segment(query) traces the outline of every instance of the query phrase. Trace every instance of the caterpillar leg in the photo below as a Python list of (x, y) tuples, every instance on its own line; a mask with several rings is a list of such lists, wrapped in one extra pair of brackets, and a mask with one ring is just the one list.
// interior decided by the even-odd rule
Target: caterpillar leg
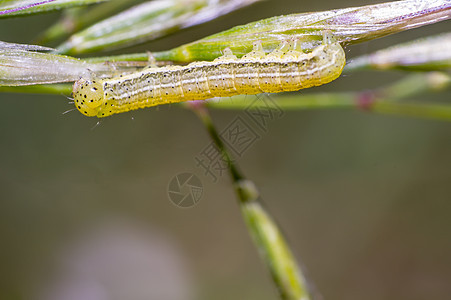
[(280, 46), (267, 55), (268, 58), (281, 58), (289, 51), (290, 47), (291, 47), (289, 42), (287, 41), (283, 41)]
[(305, 54), (304, 53), (302, 49), (300, 40), (297, 38), (292, 38), (294, 39), (290, 40), (290, 48), (284, 56), (284, 58), (296, 60), (296, 59), (300, 59), (301, 56)]
[(310, 54), (311, 57), (315, 57), (321, 61), (325, 61), (329, 55), (325, 52), (331, 51), (329, 50), (337, 47), (341, 49), (341, 46), (337, 43), (335, 38), (332, 33), (331, 30), (325, 30), (321, 33), (323, 33), (323, 39), (322, 44), (314, 49), (313, 50)]
[(256, 60), (257, 61), (261, 59), (266, 55), (263, 49), (263, 47), (261, 41), (255, 41), (253, 44), (253, 50), (247, 54), (242, 57), (242, 59)]
[(148, 59), (148, 63), (150, 67), (154, 68), (158, 67), (157, 66), (156, 60), (153, 54), (149, 51), (147, 51)]
[(237, 60), (237, 58), (233, 53), (231, 49), (227, 47), (223, 50), (223, 54), (222, 56), (215, 59), (214, 61), (225, 60)]
[(333, 43), (336, 42), (336, 41), (333, 35), (331, 30), (324, 30), (323, 33), (323, 39), (322, 44), (324, 45), (328, 45)]

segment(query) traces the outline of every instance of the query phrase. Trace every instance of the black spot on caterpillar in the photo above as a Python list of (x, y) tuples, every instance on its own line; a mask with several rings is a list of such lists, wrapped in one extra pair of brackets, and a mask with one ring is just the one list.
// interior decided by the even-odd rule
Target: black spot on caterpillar
[(340, 76), (346, 62), (344, 50), (339, 43), (333, 41), (330, 32), (325, 32), (323, 40), (323, 44), (314, 49), (311, 53), (303, 53), (298, 42), (283, 42), (279, 48), (266, 55), (260, 42), (256, 42), (252, 51), (239, 59), (228, 48), (224, 50), (224, 55), (212, 61), (194, 62), (184, 66), (148, 67), (139, 72), (107, 79), (81, 79), (74, 83), (73, 96), (77, 109), (87, 116), (96, 116), (100, 118), (127, 111), (164, 104), (245, 94), (274, 93), (286, 91), (294, 91), (331, 82)]

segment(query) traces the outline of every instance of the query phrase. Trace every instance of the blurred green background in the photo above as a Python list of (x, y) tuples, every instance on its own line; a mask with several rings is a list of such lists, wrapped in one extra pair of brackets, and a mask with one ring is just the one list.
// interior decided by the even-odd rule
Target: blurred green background
[[(277, 299), (276, 291), (246, 231), (229, 179), (223, 175), (216, 184), (198, 168), (194, 159), (210, 141), (203, 126), (193, 113), (179, 106), (172, 105), (137, 111), (108, 118), (92, 130), (97, 121), (75, 112), (61, 114), (72, 107), (65, 96), (0, 94), (1, 107), (0, 114), (0, 299), (78, 300), (131, 299)], [(270, 122), (268, 130), (238, 161), (241, 170), (259, 186), (266, 206), (278, 221), (316, 288), (325, 299), (448, 299), (451, 294), (451, 154), (451, 123), (393, 116), (377, 115), (359, 111), (330, 110), (287, 112), (281, 118)], [(328, 1), (268, 0), (208, 23), (126, 51), (167, 49), (237, 25), (276, 15), (373, 4), (373, 1), (353, 0)], [(167, 186), (170, 179), (180, 172), (194, 172), (203, 182), (204, 193), (200, 203), (192, 209), (179, 209), (168, 201)], [(28, 43), (59, 17), (58, 13), (0, 21), (0, 41)], [(399, 72), (362, 72), (342, 77), (330, 84), (303, 92), (362, 90), (387, 85), (407, 74)], [(449, 21), (346, 48), (349, 58), (398, 43), (449, 30)], [(224, 129), (240, 112), (215, 110), (211, 113), (219, 129)], [(418, 96), (419, 101), (450, 100), (449, 92)]]

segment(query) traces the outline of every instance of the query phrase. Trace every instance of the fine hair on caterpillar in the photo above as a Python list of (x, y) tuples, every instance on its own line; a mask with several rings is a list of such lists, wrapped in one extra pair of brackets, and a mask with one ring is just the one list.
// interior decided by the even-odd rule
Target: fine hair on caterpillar
[(243, 94), (277, 93), (287, 91), (295, 91), (331, 82), (340, 76), (345, 64), (345, 52), (338, 42), (334, 42), (330, 32), (326, 32), (323, 37), (323, 43), (309, 53), (303, 53), (299, 41), (295, 40), (282, 42), (278, 48), (268, 54), (263, 51), (261, 42), (255, 42), (252, 51), (238, 59), (229, 48), (224, 49), (224, 55), (212, 61), (193, 62), (185, 66), (148, 67), (140, 71), (125, 75), (106, 79), (96, 78), (88, 79), (82, 78), (75, 83), (73, 89), (73, 95), (77, 109), (86, 116), (106, 117), (117, 113), (164, 104), (195, 100), (203, 100), (215, 97), (226, 97)]

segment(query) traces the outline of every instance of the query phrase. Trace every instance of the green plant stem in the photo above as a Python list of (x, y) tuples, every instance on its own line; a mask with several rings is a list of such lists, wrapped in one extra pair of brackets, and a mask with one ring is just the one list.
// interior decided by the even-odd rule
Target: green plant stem
[(0, 86), (0, 92), (19, 93), (45, 94), (58, 94), (70, 95), (72, 92), (72, 84), (45, 84), (44, 85), (40, 85), (18, 86)]
[(202, 102), (195, 102), (190, 106), (204, 124), (211, 138), (221, 153), (223, 158), (227, 164), (229, 173), (236, 193), (238, 198), (240, 207), (248, 229), (264, 261), (269, 268), (273, 280), (278, 288), (281, 298), (285, 300), (308, 300), (312, 299), (307, 287), (306, 281), (302, 274), (290, 249), (277, 225), (271, 217), (262, 206), (260, 202), (260, 195), (254, 183), (243, 176), (232, 159), (215, 127), (207, 110)]

